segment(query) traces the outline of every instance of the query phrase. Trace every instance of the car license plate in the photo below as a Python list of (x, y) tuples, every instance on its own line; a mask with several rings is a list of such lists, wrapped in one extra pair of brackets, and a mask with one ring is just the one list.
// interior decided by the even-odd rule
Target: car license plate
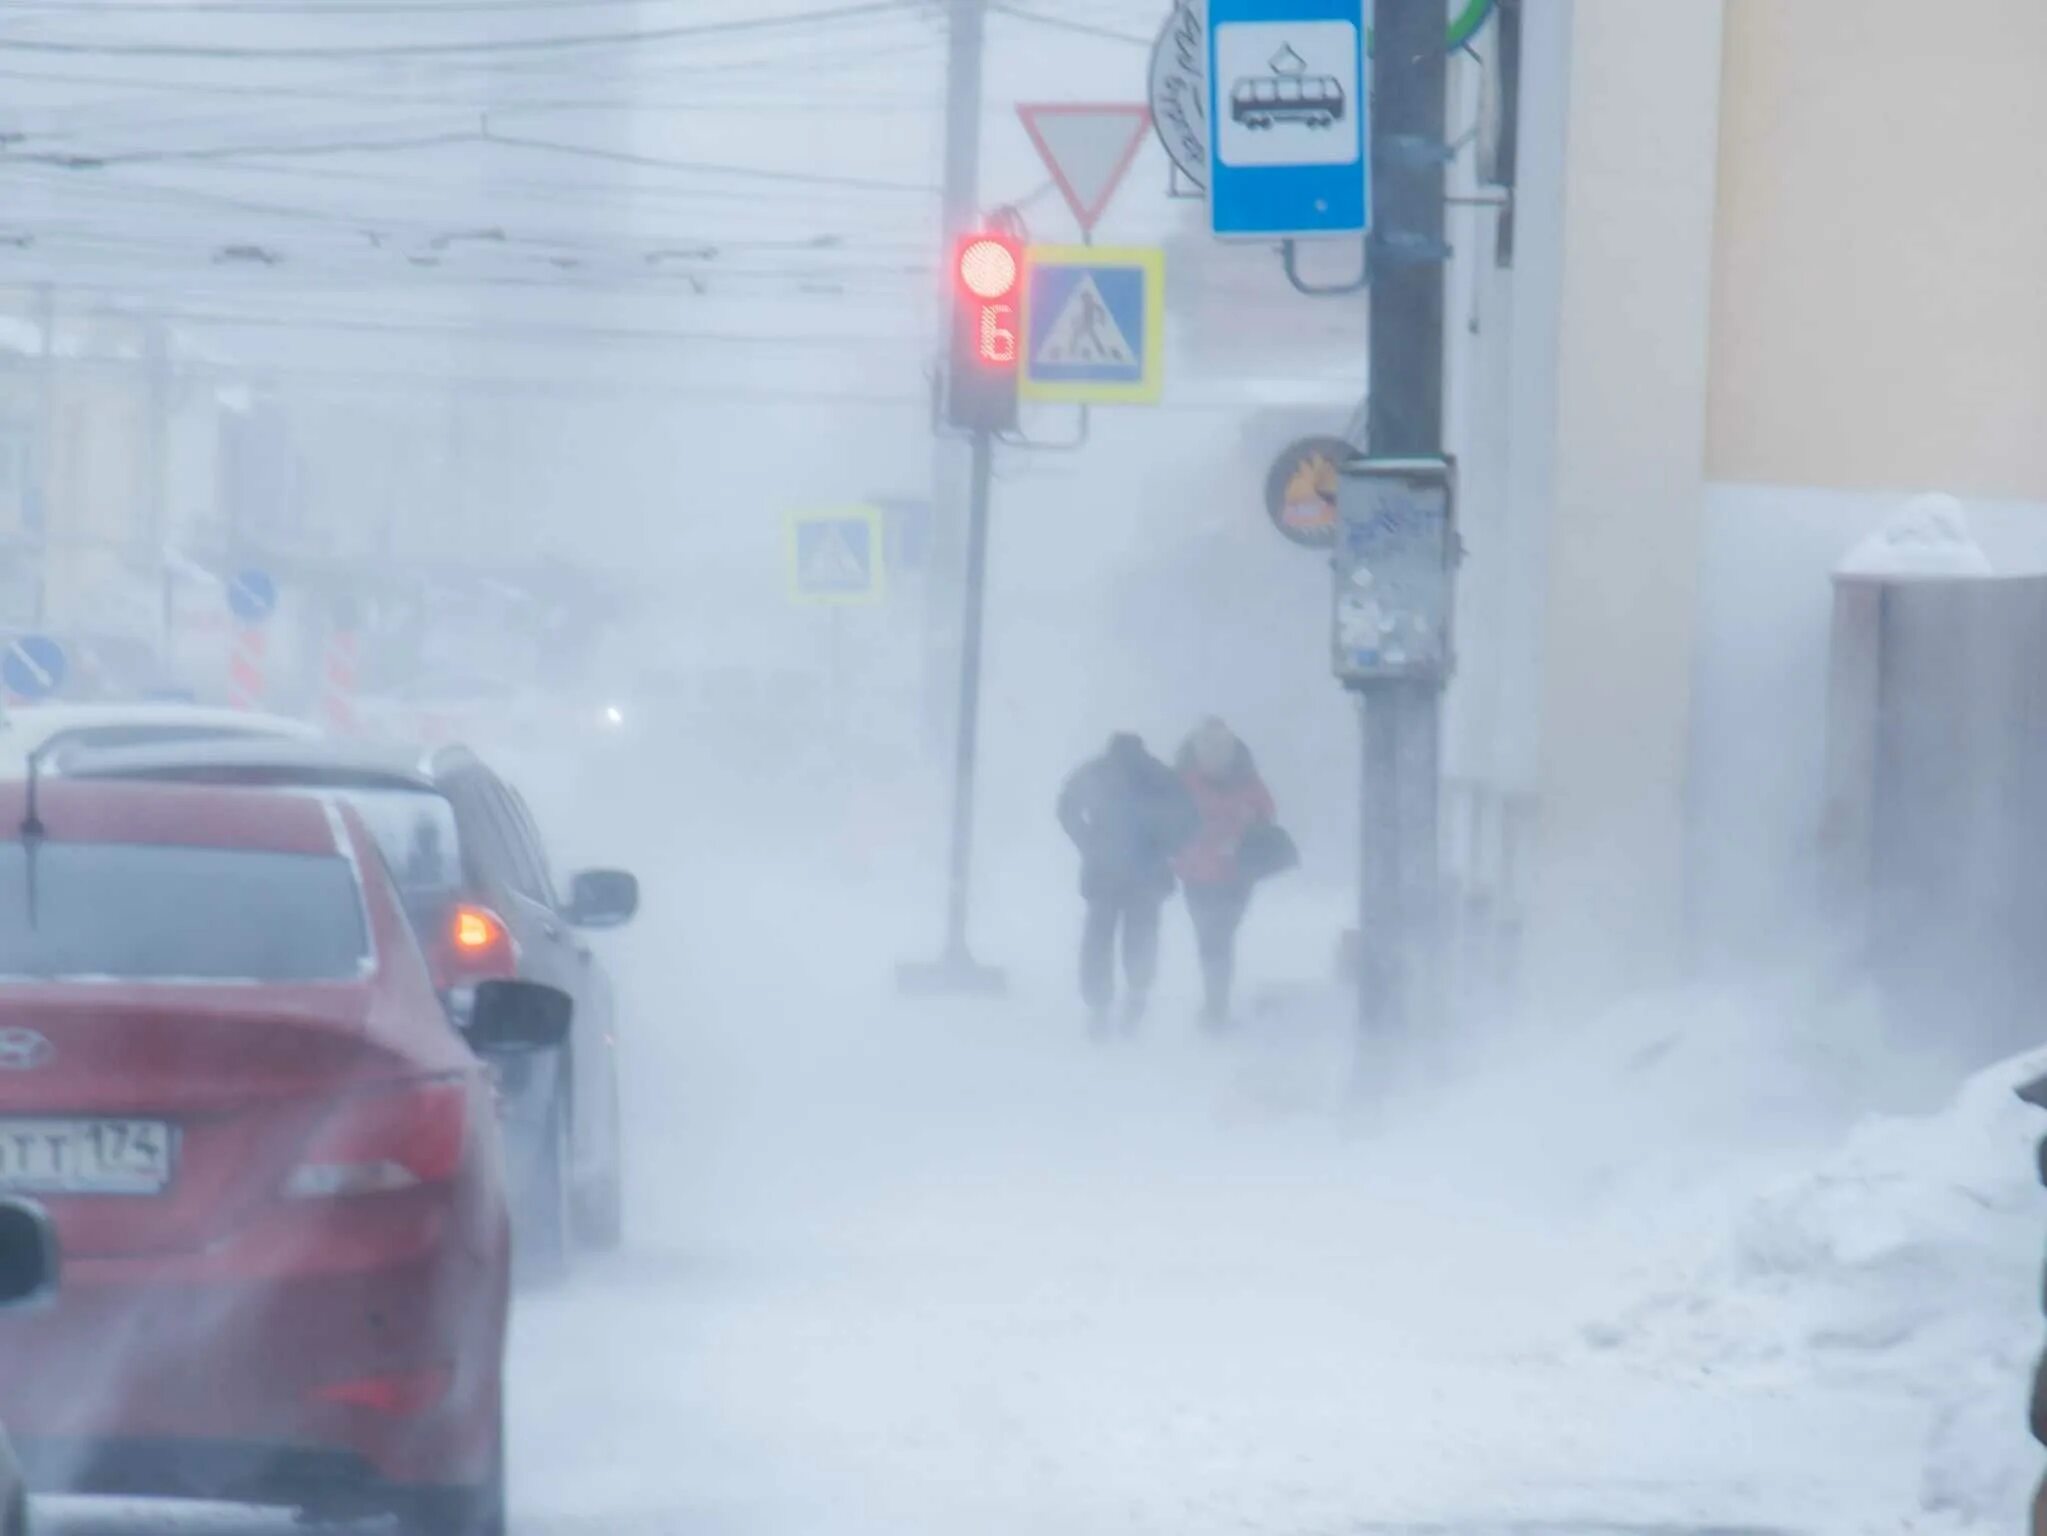
[(163, 1121), (111, 1119), (30, 1119), (0, 1118), (0, 1192), (38, 1194), (154, 1194), (165, 1189), (171, 1172), (173, 1128)]

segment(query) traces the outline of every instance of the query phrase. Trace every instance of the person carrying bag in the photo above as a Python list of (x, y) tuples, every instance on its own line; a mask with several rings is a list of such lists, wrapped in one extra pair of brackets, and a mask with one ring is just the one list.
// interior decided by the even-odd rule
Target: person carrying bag
[(1199, 725), (1180, 750), (1176, 767), (1199, 816), (1199, 829), (1174, 864), (1183, 885), (1200, 955), (1204, 985), (1203, 1024), (1214, 1031), (1229, 1024), (1235, 976), (1237, 937), (1257, 883), (1296, 867), (1299, 854), (1291, 838), (1277, 825), (1275, 804), (1245, 743), (1220, 719), (1212, 718)]

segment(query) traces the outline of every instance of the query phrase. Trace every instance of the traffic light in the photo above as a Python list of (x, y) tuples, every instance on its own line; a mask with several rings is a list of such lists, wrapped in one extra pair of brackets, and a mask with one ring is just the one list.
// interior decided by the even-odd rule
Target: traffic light
[(1016, 424), (1019, 356), (1019, 309), (1024, 265), (1021, 245), (1008, 235), (978, 231), (957, 241), (951, 272), (954, 297), (947, 414), (953, 426), (998, 432)]

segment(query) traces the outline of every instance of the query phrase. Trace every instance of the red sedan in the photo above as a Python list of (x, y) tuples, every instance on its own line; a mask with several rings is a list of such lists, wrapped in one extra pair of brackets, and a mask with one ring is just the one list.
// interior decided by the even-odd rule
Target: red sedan
[(508, 1223), (493, 1093), (478, 1050), (545, 1049), (564, 1038), (570, 1003), (561, 992), (514, 981), (481, 988), (467, 1041), (449, 1025), (377, 847), (355, 815), (323, 797), (47, 779), (0, 786), (0, 1193), (34, 1194), (49, 1207), (64, 1256), (63, 1288), (48, 1307), (0, 1318), (0, 1412), (35, 1482), (60, 1489), (294, 1505), (318, 1516), (395, 1511), (408, 1529), (481, 1536), (503, 1528), (502, 1363), (508, 1300)]

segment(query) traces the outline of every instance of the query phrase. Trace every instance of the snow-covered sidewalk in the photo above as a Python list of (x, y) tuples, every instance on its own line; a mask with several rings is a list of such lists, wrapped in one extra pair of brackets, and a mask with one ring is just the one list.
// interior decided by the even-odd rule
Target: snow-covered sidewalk
[(1503, 1522), (1856, 1533), (2012, 1529), (2026, 1469), (2022, 1373), (2038, 1334), (2030, 1116), (1993, 1073), (1937, 1117), (1852, 1127), (1855, 1095), (1819, 1027), (1786, 1025), (1811, 999), (1657, 999), (1552, 1037), (1476, 1044), (1368, 1122), (1343, 1108), (1341, 1011), (1298, 1002), (1233, 1043), (1202, 1042), (1169, 1010), (1142, 1041), (1104, 1051), (1084, 1043), (1067, 996), (1063, 932), (998, 931), (991, 951), (1030, 957), (1006, 1002), (905, 1004), (886, 985), (906, 924), (901, 906), (758, 871), (670, 902), (666, 943), (637, 940), (635, 993), (673, 1002), (633, 1033), (633, 1246), (523, 1311), (517, 1349), (515, 1440), (527, 1530), (1211, 1533), (1507, 1528)]

